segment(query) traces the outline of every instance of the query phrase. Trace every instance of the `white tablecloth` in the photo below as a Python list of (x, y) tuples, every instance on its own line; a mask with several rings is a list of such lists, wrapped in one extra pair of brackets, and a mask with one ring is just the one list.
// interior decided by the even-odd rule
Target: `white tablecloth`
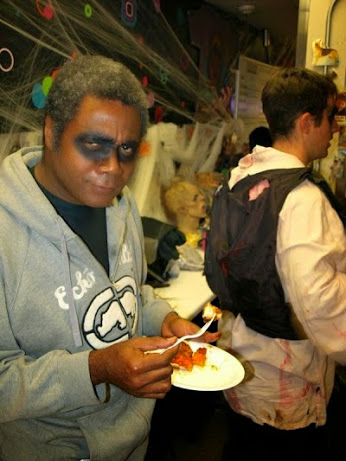
[(189, 319), (193, 319), (203, 308), (205, 304), (215, 298), (214, 293), (210, 290), (205, 277), (202, 271), (195, 271), (181, 270), (177, 278), (169, 280), (170, 287), (155, 288), (155, 292), (156, 296), (166, 300), (180, 316)]

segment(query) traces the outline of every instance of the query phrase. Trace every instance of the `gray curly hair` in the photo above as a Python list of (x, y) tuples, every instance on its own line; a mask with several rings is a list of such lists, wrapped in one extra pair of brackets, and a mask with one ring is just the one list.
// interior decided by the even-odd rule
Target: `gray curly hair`
[(53, 121), (53, 148), (58, 149), (62, 133), (69, 121), (73, 119), (79, 108), (83, 98), (87, 95), (92, 95), (98, 98), (119, 101), (126, 105), (136, 107), (139, 111), (141, 119), (141, 137), (145, 136), (148, 125), (148, 107), (146, 95), (139, 81), (129, 69), (121, 63), (102, 56), (95, 56), (85, 55), (66, 63), (54, 80), (48, 95), (45, 107), (45, 117), (50, 116)]

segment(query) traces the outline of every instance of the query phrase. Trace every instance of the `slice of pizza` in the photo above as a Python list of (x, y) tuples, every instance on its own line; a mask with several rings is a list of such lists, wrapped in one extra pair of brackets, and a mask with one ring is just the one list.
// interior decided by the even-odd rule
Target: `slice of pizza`
[(190, 372), (194, 366), (204, 367), (206, 363), (207, 351), (207, 347), (199, 347), (194, 353), (193, 351), (188, 343), (182, 342), (179, 348), (178, 352), (174, 358), (171, 363), (174, 367), (183, 369)]
[(193, 353), (192, 359), (193, 365), (204, 367), (206, 363), (207, 348), (203, 347), (199, 348)]
[(191, 371), (193, 367), (193, 359), (192, 361), (193, 352), (190, 346), (186, 342), (182, 342), (180, 345), (177, 353), (173, 359), (171, 363), (174, 366), (184, 369), (188, 371)]

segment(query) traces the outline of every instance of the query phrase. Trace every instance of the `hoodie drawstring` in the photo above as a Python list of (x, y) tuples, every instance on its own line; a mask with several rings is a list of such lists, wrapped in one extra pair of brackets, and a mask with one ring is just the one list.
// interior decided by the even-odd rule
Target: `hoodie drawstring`
[(69, 257), (66, 242), (60, 219), (57, 220), (60, 233), (61, 249), (62, 253), (63, 265), (63, 275), (64, 279), (67, 298), (69, 308), (68, 309), (70, 319), (70, 323), (72, 331), (74, 342), (76, 347), (81, 347), (83, 344), (76, 310), (71, 279)]

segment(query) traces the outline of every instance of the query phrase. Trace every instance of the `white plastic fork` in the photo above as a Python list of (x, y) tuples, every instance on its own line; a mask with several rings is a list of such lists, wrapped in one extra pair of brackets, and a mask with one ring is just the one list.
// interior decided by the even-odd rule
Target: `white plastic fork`
[(146, 351), (146, 353), (156, 353), (161, 354), (172, 348), (176, 347), (179, 344), (185, 340), (189, 339), (193, 339), (202, 336), (208, 329), (214, 320), (215, 318), (215, 313), (212, 318), (197, 332), (194, 334), (186, 335), (179, 338), (178, 338), (176, 342), (170, 346), (166, 348)]

